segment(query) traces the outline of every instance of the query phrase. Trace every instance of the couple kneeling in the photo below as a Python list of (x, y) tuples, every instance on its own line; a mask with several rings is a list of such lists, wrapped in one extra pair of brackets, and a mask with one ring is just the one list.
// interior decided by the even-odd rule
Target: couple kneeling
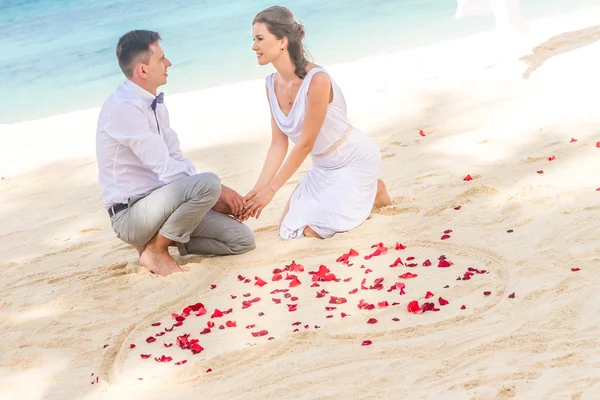
[[(120, 239), (138, 248), (141, 263), (155, 273), (165, 275), (182, 270), (169, 255), (168, 247), (174, 243), (181, 254), (229, 255), (244, 253), (255, 248), (254, 233), (242, 221), (252, 217), (258, 218), (277, 192), (294, 174), (310, 153), (313, 168), (303, 177), (287, 203), (280, 224), (280, 235), (286, 239), (308, 236), (324, 238), (355, 228), (367, 219), (373, 206), (393, 204), (384, 184), (378, 177), (381, 170), (381, 155), (375, 143), (348, 122), (344, 95), (326, 70), (306, 60), (303, 49), (304, 28), (286, 8), (276, 6), (264, 10), (256, 16), (252, 25), (255, 52), (260, 65), (273, 64), (277, 72), (266, 77), (266, 91), (271, 110), (272, 140), (260, 177), (252, 190), (244, 197), (222, 183), (215, 174), (207, 172), (197, 174), (194, 165), (183, 156), (176, 132), (170, 126), (168, 112), (158, 88), (167, 82), (167, 70), (171, 65), (159, 43), (161, 39), (157, 32), (136, 30), (122, 36), (117, 45), (117, 60), (127, 79), (106, 99), (99, 116), (96, 138), (99, 178), (104, 206), (108, 211), (113, 229)], [(296, 144), (287, 157), (289, 138)]]

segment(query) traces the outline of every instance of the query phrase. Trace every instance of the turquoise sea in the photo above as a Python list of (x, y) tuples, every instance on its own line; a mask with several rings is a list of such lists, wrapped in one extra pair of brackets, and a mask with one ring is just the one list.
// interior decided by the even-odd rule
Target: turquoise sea
[[(391, 52), (494, 28), (493, 17), (470, 18), (458, 21), (454, 20), (455, 0), (294, 0), (277, 3), (261, 0), (129, 0), (0, 0), (0, 71), (4, 72), (0, 85), (0, 125), (98, 106), (123, 78), (116, 61), (115, 46), (120, 35), (132, 29), (147, 29), (160, 31), (167, 55), (173, 63), (165, 92), (172, 93), (196, 90), (261, 77), (266, 74), (265, 69), (258, 67), (252, 50), (251, 22), (255, 14), (266, 7), (275, 4), (288, 6), (307, 29), (306, 44), (315, 60), (323, 65), (352, 60), (383, 52)], [(522, 0), (523, 12), (529, 19), (543, 17), (596, 4), (598, 0)]]

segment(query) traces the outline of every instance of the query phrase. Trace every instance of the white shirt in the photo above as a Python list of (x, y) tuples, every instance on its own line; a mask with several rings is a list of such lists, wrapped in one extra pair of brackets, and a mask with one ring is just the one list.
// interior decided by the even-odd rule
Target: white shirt
[[(130, 197), (142, 197), (163, 186), (178, 179), (196, 174), (193, 164), (183, 156), (176, 132), (170, 127), (168, 112), (164, 104), (158, 103), (156, 109), (156, 118), (151, 106), (155, 96), (128, 80), (119, 85), (104, 103), (98, 118), (96, 141), (96, 150), (99, 173), (98, 179), (105, 209), (117, 203), (127, 203)], [(157, 120), (160, 127), (160, 133), (157, 125)]]

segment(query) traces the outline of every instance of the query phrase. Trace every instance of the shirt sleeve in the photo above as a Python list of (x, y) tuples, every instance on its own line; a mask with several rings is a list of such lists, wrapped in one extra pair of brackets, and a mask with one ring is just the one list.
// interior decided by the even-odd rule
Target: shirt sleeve
[(108, 134), (120, 144), (131, 149), (134, 154), (139, 158), (141, 162), (155, 173), (161, 181), (168, 183), (194, 174), (189, 169), (188, 163), (171, 157), (167, 144), (159, 134), (152, 132), (148, 124), (148, 120), (141, 109), (130, 103), (122, 103), (114, 107), (107, 123), (106, 130)]
[(165, 107), (164, 109), (166, 120), (166, 128), (169, 132), (165, 139), (170, 153), (170, 156), (174, 159), (183, 162), (187, 164), (191, 174), (196, 174), (196, 169), (192, 162), (183, 155), (177, 133), (171, 128), (170, 121), (170, 117), (167, 109)]

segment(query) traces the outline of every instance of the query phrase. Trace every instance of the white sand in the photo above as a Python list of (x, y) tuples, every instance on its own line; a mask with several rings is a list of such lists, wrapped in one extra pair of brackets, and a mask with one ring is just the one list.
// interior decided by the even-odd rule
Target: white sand
[[(3, 399), (394, 399), (596, 399), (600, 394), (600, 308), (596, 269), (600, 256), (598, 217), (600, 152), (598, 55), (600, 50), (600, 7), (533, 23), (534, 44), (560, 34), (532, 57), (545, 62), (525, 79), (521, 76), (528, 67), (513, 54), (498, 50), (491, 33), (329, 68), (347, 95), (352, 122), (373, 137), (384, 153), (384, 176), (397, 206), (377, 211), (358, 229), (330, 240), (280, 241), (276, 227), (280, 211), (297, 178), (280, 192), (259, 220), (250, 222), (257, 234), (258, 249), (246, 255), (222, 258), (184, 258), (186, 272), (159, 279), (138, 265), (134, 251), (114, 237), (99, 197), (94, 152), (95, 110), (0, 127), (0, 225), (0, 386)], [(217, 172), (225, 182), (245, 194), (258, 175), (269, 140), (268, 110), (262, 80), (200, 92), (169, 96), (167, 102), (186, 153), (200, 169)], [(288, 281), (271, 282), (272, 271), (294, 260), (304, 265), (300, 286), (292, 289), (299, 311), (288, 312), (283, 294), (269, 295), (271, 289), (288, 287)], [(144, 339), (162, 330), (174, 313), (195, 302), (205, 303), (210, 315), (189, 318), (183, 325), (148, 345)], [(382, 276), (386, 290), (406, 271), (419, 275), (406, 281), (406, 295), (367, 289), (348, 295), (366, 276), (369, 285)], [(405, 309), (410, 300), (422, 301), (427, 290), (450, 301), (441, 311), (412, 315)], [(311, 288), (309, 272), (323, 263), (344, 280)], [(234, 320), (238, 326), (200, 335), (215, 307), (224, 310), (234, 310), (216, 323)], [(175, 347), (163, 347), (185, 332), (199, 339), (205, 351), (196, 355)], [(371, 245), (381, 241), (392, 247), (398, 240), (409, 248), (365, 261)], [(325, 311), (329, 297), (315, 298), (315, 291), (323, 289), (349, 300), (333, 311)], [(398, 306), (367, 311), (356, 308), (358, 300), (400, 302)], [(350, 268), (334, 261), (351, 247), (361, 252)], [(415, 256), (419, 267), (387, 267), (398, 257)], [(456, 281), (470, 266), (489, 271), (468, 281)], [(437, 268), (437, 257), (444, 254), (455, 263), (451, 268)], [(263, 299), (243, 311), (241, 302), (255, 297)], [(172, 355), (172, 363), (156, 363), (153, 356)], [(269, 281), (262, 289), (253, 285), (255, 275)], [(254, 338), (249, 332), (267, 329), (269, 336)], [(253, 279), (249, 285), (237, 281), (238, 273)], [(439, 240), (445, 229), (453, 229), (450, 240)], [(293, 333), (295, 320), (302, 322), (299, 333)], [(152, 353), (151, 359), (141, 360), (139, 353)], [(372, 346), (361, 347), (362, 340), (373, 340)], [(420, 266), (426, 258), (435, 264), (429, 267)], [(475, 179), (469, 183), (461, 179), (469, 173)], [(374, 271), (366, 275), (361, 263)], [(172, 365), (185, 358), (185, 366)]]

